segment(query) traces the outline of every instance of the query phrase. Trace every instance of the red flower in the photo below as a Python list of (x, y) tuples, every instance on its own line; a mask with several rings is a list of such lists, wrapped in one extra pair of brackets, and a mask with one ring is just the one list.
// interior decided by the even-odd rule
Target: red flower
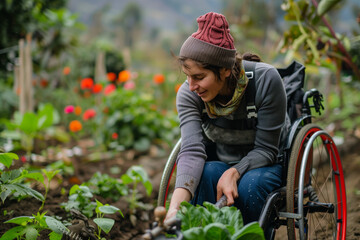
[(26, 156), (21, 156), (20, 159), (22, 163), (25, 163), (26, 161)]
[(84, 78), (83, 80), (82, 78), (81, 85), (81, 89), (92, 89), (92, 88), (94, 84), (93, 79), (91, 78)]
[(41, 79), (40, 81), (40, 85), (44, 88), (48, 86), (49, 84), (48, 80), (44, 79)]
[(165, 79), (164, 75), (160, 74), (156, 74), (155, 76), (154, 74), (153, 80), (155, 84), (162, 84), (165, 80)]
[(116, 140), (118, 138), (118, 134), (117, 133), (113, 133), (112, 135), (112, 139)]
[(108, 81), (109, 81), (113, 82), (116, 78), (116, 74), (112, 72), (108, 72), (110, 73), (107, 73), (107, 77)]
[(101, 92), (103, 87), (102, 85), (98, 83), (99, 84), (96, 84), (94, 85), (92, 90), (94, 94), (95, 92), (95, 94)]
[(83, 115), (83, 120), (86, 121), (90, 119), (95, 117), (96, 115), (96, 111), (93, 109), (89, 109), (85, 111)]
[(111, 94), (116, 88), (117, 87), (113, 84), (110, 84), (106, 86), (104, 90), (104, 94), (107, 95)]

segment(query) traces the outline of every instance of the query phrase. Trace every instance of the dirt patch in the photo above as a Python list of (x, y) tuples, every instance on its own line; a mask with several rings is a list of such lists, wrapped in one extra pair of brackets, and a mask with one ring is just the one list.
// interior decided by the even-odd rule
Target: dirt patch
[[(150, 178), (154, 188), (151, 196), (146, 196), (144, 188), (139, 190), (144, 194), (141, 202), (156, 207), (157, 198), (161, 176), (170, 149), (164, 150), (154, 147), (149, 154), (144, 155), (138, 154), (132, 151), (122, 153), (121, 155), (113, 157), (105, 156), (100, 157), (102, 161), (89, 161), (89, 155), (85, 154), (85, 157), (72, 160), (75, 164), (79, 183), (87, 181), (97, 172), (106, 173), (113, 177), (118, 178), (132, 165), (140, 165), (145, 168)], [(360, 141), (356, 140), (352, 140), (351, 145), (344, 146), (340, 148), (346, 182), (348, 215), (347, 232), (347, 239), (351, 240), (360, 239), (360, 229), (359, 231), (360, 220), (360, 149), (355, 147)], [(140, 239), (146, 230), (154, 220), (152, 208), (148, 210), (138, 210), (132, 220), (130, 216), (128, 203), (122, 197), (117, 201), (113, 201), (109, 199), (104, 199), (100, 196), (94, 196), (103, 203), (107, 203), (116, 206), (124, 213), (125, 217), (123, 219), (119, 214), (115, 216), (115, 225), (109, 234), (102, 235), (107, 239)], [(57, 216), (63, 220), (69, 220), (71, 215), (60, 206), (60, 203), (68, 201), (68, 191), (74, 183), (72, 178), (69, 176), (53, 183), (44, 208), (48, 216)], [(7, 199), (5, 203), (1, 208), (0, 221), (0, 235), (15, 225), (2, 223), (16, 216), (30, 216), (38, 211), (41, 202), (33, 198), (29, 198), (18, 202), (13, 200)], [(43, 232), (38, 239), (49, 239), (47, 232)], [(114, 166), (120, 168), (120, 172), (115, 174), (110, 171)], [(43, 193), (41, 186), (35, 186), (33, 187)], [(85, 150), (89, 142), (84, 142), (82, 146)], [(36, 163), (40, 166), (46, 163)]]

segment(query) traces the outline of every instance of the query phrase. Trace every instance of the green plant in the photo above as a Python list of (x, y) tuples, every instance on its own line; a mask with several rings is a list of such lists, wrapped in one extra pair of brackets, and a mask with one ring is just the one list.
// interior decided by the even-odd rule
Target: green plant
[(93, 197), (93, 195), (89, 188), (86, 186), (80, 186), (76, 184), (71, 187), (71, 188), (69, 192), (69, 201), (65, 203), (62, 203), (61, 206), (65, 208), (66, 211), (71, 211), (69, 210), (73, 208), (77, 210), (78, 210), (88, 217), (92, 217), (93, 216), (93, 212), (96, 207), (96, 203), (91, 201)]
[(139, 200), (141, 196), (137, 188), (139, 183), (143, 184), (146, 190), (147, 195), (150, 195), (152, 191), (152, 185), (145, 170), (140, 166), (133, 166), (128, 169), (126, 173), (121, 176), (121, 179), (125, 185), (132, 185), (131, 194), (127, 199), (129, 201), (130, 205), (130, 212), (131, 214), (135, 213), (137, 207), (141, 207), (145, 208), (145, 205), (139, 201)]
[(164, 141), (171, 144), (173, 140), (177, 138), (179, 133), (178, 128), (177, 115), (170, 112), (163, 114), (157, 109), (155, 99), (149, 94), (118, 88), (113, 94), (104, 98), (104, 104), (107, 108), (108, 112), (106, 116), (104, 116), (105, 122), (104, 127), (102, 130), (102, 139), (109, 148), (119, 150), (133, 148), (139, 151), (147, 151), (152, 143)]
[(50, 240), (61, 240), (63, 234), (69, 231), (62, 223), (54, 218), (49, 216), (45, 216), (46, 212), (40, 214), (39, 211), (36, 215), (30, 216), (23, 216), (12, 218), (4, 223), (10, 223), (19, 225), (12, 228), (3, 234), (0, 239), (1, 240), (24, 239), (29, 239), (34, 240), (38, 238), (40, 232), (44, 230), (48, 230), (52, 231), (48, 234)]
[(203, 239), (209, 240), (213, 239), (244, 240), (258, 240), (265, 239), (263, 231), (257, 222), (254, 222), (243, 226), (242, 216), (239, 210), (235, 207), (224, 207), (220, 209), (213, 204), (204, 201), (204, 206), (194, 206), (187, 202), (182, 202), (176, 217), (180, 218), (182, 223), (181, 228), (185, 239), (190, 240), (199, 240)]
[(97, 206), (95, 210), (96, 214), (96, 218), (93, 221), (97, 224), (98, 228), (97, 238), (101, 239), (101, 231), (104, 231), (105, 233), (109, 233), (113, 226), (115, 222), (115, 220), (110, 218), (105, 218), (104, 215), (107, 214), (111, 214), (120, 213), (122, 217), (124, 217), (122, 212), (121, 211), (121, 210), (114, 206), (112, 206), (108, 204), (103, 204), (97, 200), (96, 201)]
[[(52, 170), (49, 171), (45, 169), (42, 169), (41, 172), (33, 172), (25, 174), (24, 177), (33, 179), (42, 183), (45, 189), (45, 192), (44, 199), (42, 202), (42, 204), (39, 209), (39, 213), (43, 209), (47, 196), (48, 192), (50, 188), (50, 183), (51, 181), (55, 176), (57, 174), (61, 171), (59, 170), (52, 171)], [(47, 182), (45, 182), (44, 174), (46, 176), (47, 180)]]
[(57, 113), (51, 104), (46, 104), (40, 107), (37, 113), (28, 112), (24, 114), (17, 112), (14, 115), (14, 120), (2, 119), (2, 121), (6, 126), (7, 130), (3, 131), (1, 135), (2, 137), (20, 141), (23, 148), (29, 155), (32, 151), (34, 146), (34, 139), (37, 137), (42, 138), (41, 133), (48, 129), (52, 126), (57, 123), (59, 118)]
[[(19, 199), (25, 196), (30, 196), (35, 198), (41, 201), (46, 201), (42, 194), (31, 188), (22, 182), (27, 178), (28, 171), (24, 169), (16, 169), (8, 171), (0, 171), (0, 197), (3, 203), (4, 203), (7, 198), (12, 194)], [(4, 164), (8, 168), (10, 167), (14, 159), (18, 159), (17, 155), (13, 153), (0, 153), (0, 163)]]
[(99, 172), (96, 172), (88, 182), (83, 183), (83, 185), (88, 186), (94, 194), (99, 195), (105, 198), (110, 198), (114, 201), (118, 201), (121, 196), (125, 196), (128, 195), (128, 187), (118, 179), (112, 177), (107, 174), (103, 174)]

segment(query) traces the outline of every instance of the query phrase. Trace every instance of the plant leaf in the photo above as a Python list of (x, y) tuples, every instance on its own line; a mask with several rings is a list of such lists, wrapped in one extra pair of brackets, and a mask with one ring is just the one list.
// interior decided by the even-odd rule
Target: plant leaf
[(12, 223), (20, 225), (25, 222), (26, 222), (31, 219), (33, 219), (33, 217), (27, 216), (18, 216), (20, 217), (16, 217), (9, 220), (5, 221), (5, 223)]
[(216, 222), (208, 225), (204, 228), (205, 235), (205, 239), (214, 240), (230, 240), (231, 238), (231, 236), (225, 225), (221, 223)]
[(206, 240), (204, 230), (202, 227), (198, 227), (194, 228), (191, 228), (183, 232), (184, 239), (193, 240)]
[(246, 225), (239, 231), (232, 236), (232, 240), (265, 240), (264, 234), (263, 230), (258, 223), (259, 222), (253, 222)]
[(37, 239), (37, 238), (39, 235), (38, 230), (33, 226), (28, 226), (23, 230), (24, 234), (25, 232), (26, 240), (32, 240)]
[(16, 238), (22, 235), (23, 231), (25, 228), (25, 226), (17, 226), (12, 228), (6, 232), (1, 236), (0, 240), (11, 240)]
[(109, 214), (113, 214), (117, 212), (118, 211), (120, 210), (117, 207), (109, 205), (104, 205), (106, 206), (100, 206), (99, 209), (102, 213)]
[(52, 217), (48, 216), (46, 216), (45, 221), (49, 228), (54, 232), (58, 234), (62, 234), (70, 231), (65, 227), (65, 225), (63, 223)]
[(59, 234), (55, 232), (51, 232), (49, 235), (49, 240), (61, 240), (63, 235), (64, 234)]
[(0, 163), (4, 164), (8, 169), (11, 165), (14, 159), (17, 160), (19, 159), (17, 154), (13, 153), (0, 153)]
[(317, 14), (320, 16), (322, 16), (332, 9), (338, 2), (343, 1), (341, 0), (321, 0), (318, 6), (317, 10)]
[(115, 220), (108, 218), (95, 218), (94, 221), (105, 233), (109, 233), (113, 226), (115, 222)]

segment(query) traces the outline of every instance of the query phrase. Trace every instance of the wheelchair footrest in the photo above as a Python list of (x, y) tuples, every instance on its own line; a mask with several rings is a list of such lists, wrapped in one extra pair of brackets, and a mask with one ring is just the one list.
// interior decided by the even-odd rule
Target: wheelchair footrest
[(297, 220), (302, 218), (301, 214), (294, 213), (284, 212), (279, 212), (279, 217), (284, 218), (297, 219)]
[(310, 213), (319, 212), (330, 213), (334, 213), (335, 209), (334, 204), (330, 203), (314, 202), (307, 202), (305, 206), (303, 207)]

